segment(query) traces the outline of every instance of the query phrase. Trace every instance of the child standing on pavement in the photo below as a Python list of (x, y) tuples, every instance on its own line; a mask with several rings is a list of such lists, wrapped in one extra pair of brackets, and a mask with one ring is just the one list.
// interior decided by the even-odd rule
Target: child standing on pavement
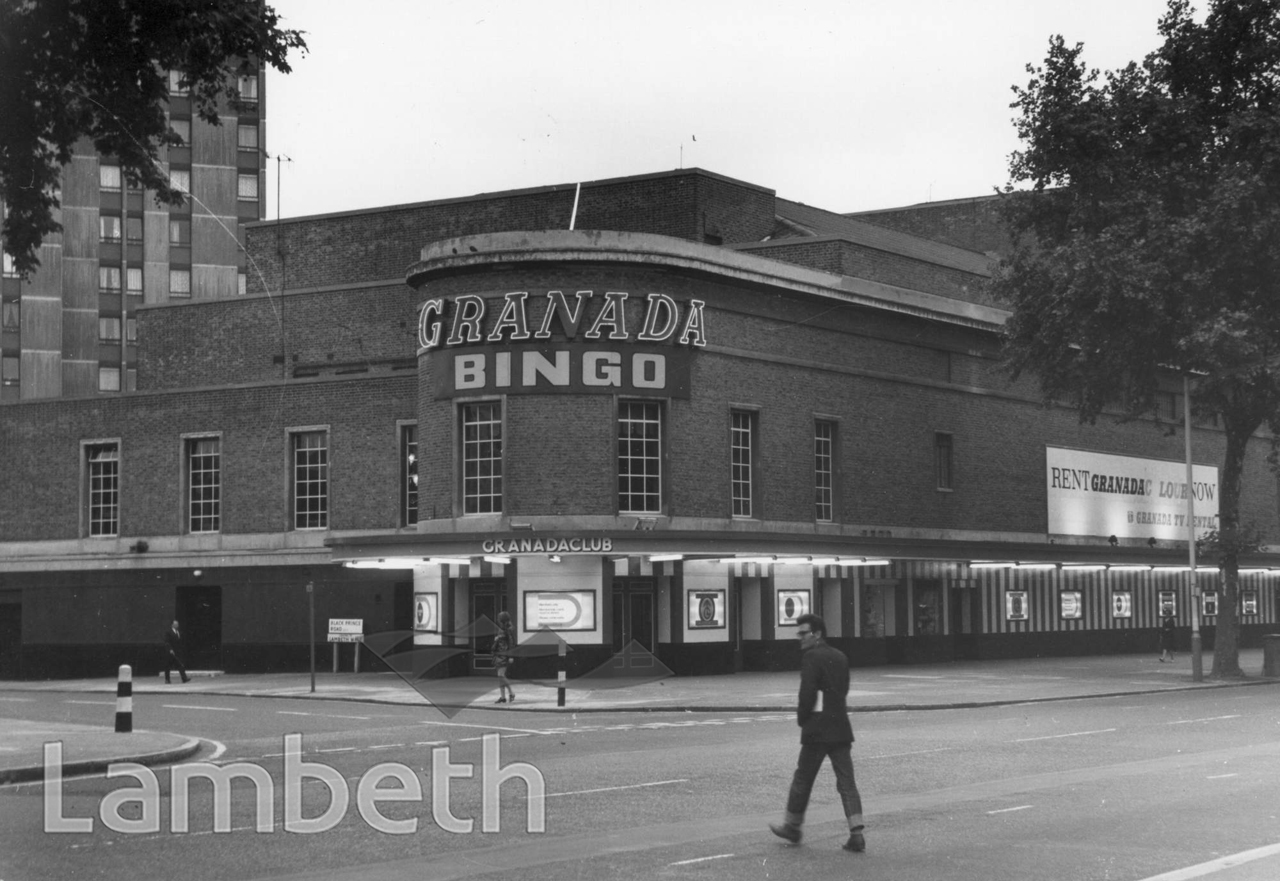
[(511, 662), (511, 651), (515, 643), (515, 635), (511, 617), (507, 611), (499, 613), (497, 622), (499, 630), (492, 647), (495, 668), (499, 682), (500, 696), (496, 703), (514, 702), (515, 695), (510, 686), (507, 675)]

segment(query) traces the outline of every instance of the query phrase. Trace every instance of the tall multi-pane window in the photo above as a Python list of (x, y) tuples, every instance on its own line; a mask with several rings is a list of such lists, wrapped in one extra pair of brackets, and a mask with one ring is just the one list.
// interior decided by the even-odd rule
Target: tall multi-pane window
[(815, 503), (815, 520), (822, 522), (831, 522), (834, 518), (834, 476), (836, 423), (829, 421), (819, 420), (815, 422), (814, 445)]
[(120, 340), (121, 336), (121, 319), (117, 316), (99, 316), (99, 340), (106, 342), (116, 342)]
[(662, 500), (661, 471), (662, 446), (660, 405), (655, 402), (619, 402), (618, 419), (618, 505), (621, 513), (660, 513)]
[(294, 529), (322, 529), (328, 527), (328, 452), (327, 433), (323, 431), (295, 432), (292, 437)]
[(171, 169), (169, 173), (169, 178), (170, 186), (183, 193), (191, 193), (191, 171), (186, 169)]
[(170, 269), (170, 295), (178, 297), (189, 297), (191, 293), (191, 270), (186, 270)]
[(191, 438), (186, 441), (187, 482), (188, 494), (188, 532), (193, 533), (207, 533), (220, 531), (221, 495), (221, 443), (218, 437)]
[(502, 417), (500, 404), (496, 402), (463, 405), (462, 412), (463, 511), (467, 514), (502, 512), (503, 477), (502, 466)]
[(939, 432), (935, 434), (935, 470), (938, 490), (953, 490), (953, 439), (951, 434)]
[(259, 180), (257, 174), (239, 174), (237, 177), (237, 198), (241, 200), (255, 200), (259, 198), (258, 189)]
[(99, 166), (100, 180), (100, 189), (110, 191), (117, 191), (121, 190), (122, 186), (121, 170), (119, 166), (103, 164)]
[(189, 94), (189, 89), (183, 73), (175, 70), (170, 70), (168, 73), (170, 94), (175, 95), (185, 95)]
[(169, 125), (172, 132), (180, 138), (183, 145), (191, 145), (191, 121), (184, 119), (170, 119)]
[(0, 326), (5, 331), (16, 332), (21, 330), (21, 304), (20, 300), (6, 300), (0, 307)]
[(87, 524), (89, 537), (107, 537), (119, 535), (120, 458), (118, 444), (114, 442), (85, 445), (85, 472), (87, 484)]
[(126, 271), (126, 292), (129, 294), (139, 296), (143, 294), (143, 272), (141, 268), (129, 267)]
[(121, 290), (122, 281), (121, 268), (117, 266), (100, 266), (98, 271), (99, 273), (99, 291), (118, 292)]
[(143, 239), (143, 219), (140, 217), (134, 217), (130, 216), (125, 218), (125, 232), (127, 241), (131, 243), (141, 243)]
[(400, 431), (401, 495), (401, 526), (407, 526), (418, 523), (418, 445), (416, 425), (402, 425)]
[(240, 76), (238, 80), (238, 90), (240, 100), (247, 103), (256, 103), (259, 97), (258, 90), (258, 79), (256, 75), (251, 74)]
[(242, 125), (237, 126), (237, 145), (240, 150), (257, 150), (259, 143), (258, 129), (257, 125)]
[(109, 392), (121, 390), (121, 374), (119, 366), (99, 366), (98, 371), (98, 391)]
[(747, 411), (733, 410), (731, 414), (730, 437), (731, 461), (731, 485), (732, 513), (734, 517), (750, 517), (754, 516), (753, 499), (753, 474), (755, 466), (755, 451), (754, 442), (755, 414)]

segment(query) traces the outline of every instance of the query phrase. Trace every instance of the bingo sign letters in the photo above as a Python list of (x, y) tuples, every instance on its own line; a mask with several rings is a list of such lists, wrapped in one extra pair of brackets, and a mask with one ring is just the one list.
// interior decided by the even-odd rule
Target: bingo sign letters
[(688, 608), (690, 629), (712, 629), (725, 627), (725, 602), (726, 590), (712, 590), (710, 591), (692, 591), (689, 595)]
[(810, 612), (810, 590), (779, 590), (777, 594), (778, 608), (778, 626), (796, 626), (798, 617)]
[(596, 626), (596, 594), (591, 591), (549, 591), (545, 592), (529, 592), (524, 594), (524, 630), (529, 631), (547, 629), (558, 631), (593, 631)]
[(438, 632), (439, 628), (438, 609), (439, 596), (437, 592), (419, 592), (414, 595), (414, 616), (413, 629), (418, 632)]

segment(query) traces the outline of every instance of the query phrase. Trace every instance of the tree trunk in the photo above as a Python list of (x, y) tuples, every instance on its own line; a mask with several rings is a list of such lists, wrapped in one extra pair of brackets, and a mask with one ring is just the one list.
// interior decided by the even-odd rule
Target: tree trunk
[(1226, 424), (1226, 452), (1220, 484), (1219, 530), (1220, 546), (1219, 561), (1222, 574), (1223, 594), (1219, 601), (1211, 678), (1238, 678), (1244, 675), (1239, 663), (1238, 571), (1241, 535), (1240, 524), (1240, 492), (1246, 447), (1252, 431), (1242, 432), (1227, 419)]

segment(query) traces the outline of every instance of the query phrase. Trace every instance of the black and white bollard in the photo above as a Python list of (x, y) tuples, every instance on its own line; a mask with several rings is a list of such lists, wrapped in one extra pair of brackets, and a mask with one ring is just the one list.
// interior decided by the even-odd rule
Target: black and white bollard
[(115, 729), (117, 733), (132, 733), (132, 671), (130, 665), (121, 665), (118, 672), (117, 695)]
[(558, 683), (557, 696), (557, 707), (565, 707), (566, 689), (566, 659), (567, 645), (563, 639), (559, 641), (558, 650), (558, 664), (557, 679)]

